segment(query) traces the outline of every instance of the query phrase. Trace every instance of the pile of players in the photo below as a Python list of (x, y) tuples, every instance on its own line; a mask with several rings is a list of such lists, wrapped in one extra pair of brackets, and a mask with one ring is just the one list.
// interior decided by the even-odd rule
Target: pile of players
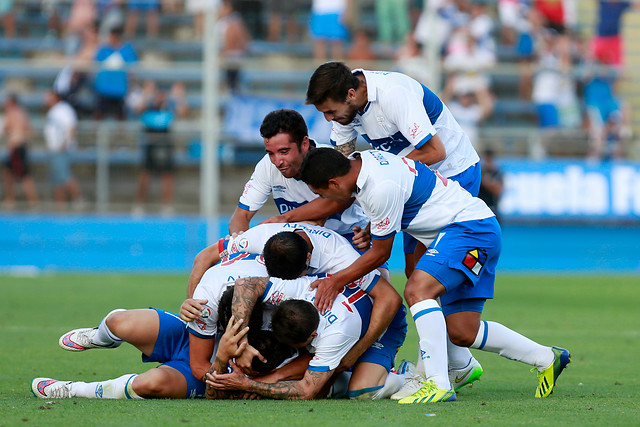
[[(267, 153), (255, 168), (229, 224), (230, 235), (197, 255), (188, 283), (188, 297), (178, 315), (156, 309), (111, 311), (96, 328), (75, 329), (60, 337), (60, 346), (69, 351), (118, 347), (124, 340), (140, 349), (144, 361), (162, 363), (146, 372), (92, 383), (35, 378), (31, 390), (41, 398), (93, 397), (106, 398), (245, 398), (308, 399), (325, 397), (392, 398), (402, 403), (453, 402), (459, 389), (478, 380), (484, 371), (468, 348), (492, 352), (535, 367), (539, 379), (534, 397), (549, 397), (558, 377), (570, 361), (570, 353), (563, 348), (542, 346), (501, 324), (480, 319), (486, 300), (493, 298), (495, 270), (501, 249), (501, 230), (492, 211), (477, 197), (480, 181), (479, 157), (444, 103), (425, 86), (400, 73), (351, 70), (338, 61), (321, 65), (310, 78), (306, 99), (334, 123), (330, 138), (333, 148), (319, 148), (309, 138), (303, 117), (293, 110), (277, 110), (266, 115), (260, 130)], [(396, 366), (395, 357), (406, 336), (406, 311), (401, 297), (390, 284), (386, 265), (396, 233), (403, 231), (407, 281), (403, 294), (420, 335), (418, 364), (403, 362)], [(271, 194), (281, 214), (250, 229), (250, 221)], [(355, 140), (360, 134), (374, 149), (355, 153)]]

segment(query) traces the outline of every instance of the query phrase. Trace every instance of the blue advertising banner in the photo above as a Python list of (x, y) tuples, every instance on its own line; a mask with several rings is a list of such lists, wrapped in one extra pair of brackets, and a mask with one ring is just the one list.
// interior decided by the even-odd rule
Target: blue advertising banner
[(547, 160), (540, 162), (525, 160), (504, 160), (499, 161), (504, 176), (504, 190), (500, 201), (499, 210), (504, 219), (539, 218), (629, 220), (640, 219), (640, 163), (626, 162), (591, 162), (584, 160)]

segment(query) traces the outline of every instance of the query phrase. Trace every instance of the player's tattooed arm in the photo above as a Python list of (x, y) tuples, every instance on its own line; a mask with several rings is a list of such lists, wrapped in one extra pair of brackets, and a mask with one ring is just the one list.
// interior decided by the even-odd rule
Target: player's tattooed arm
[(346, 157), (347, 157), (352, 153), (355, 151), (356, 143), (356, 139), (354, 139), (344, 144), (334, 146), (334, 149), (340, 152), (341, 153)]
[(274, 383), (265, 383), (253, 380), (243, 375), (234, 373), (222, 375), (216, 373), (207, 376), (207, 385), (212, 385), (217, 388), (235, 390), (243, 390), (261, 395), (268, 398), (288, 400), (309, 400), (315, 397), (330, 378), (334, 371), (322, 372), (307, 370), (303, 379), (296, 381), (285, 381)]
[(250, 316), (257, 301), (264, 292), (265, 291), (269, 281), (269, 277), (249, 277), (236, 280), (235, 285), (234, 293), (232, 301), (232, 315), (237, 319), (242, 319), (242, 327), (248, 326)]
[[(207, 381), (207, 377), (206, 372), (201, 379), (201, 381), (206, 382), (206, 388), (205, 395), (207, 399), (230, 399), (232, 396), (232, 391), (215, 388), (210, 385)], [(212, 374), (215, 372), (223, 374), (228, 372), (228, 360), (225, 361), (221, 360), (217, 354), (211, 367), (207, 373)]]

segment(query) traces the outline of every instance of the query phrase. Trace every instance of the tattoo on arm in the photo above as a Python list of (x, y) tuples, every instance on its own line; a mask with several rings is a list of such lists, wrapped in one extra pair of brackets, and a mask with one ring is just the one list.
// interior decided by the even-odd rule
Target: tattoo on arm
[(283, 381), (275, 383), (264, 383), (255, 381), (251, 381), (250, 385), (246, 390), (267, 397), (276, 399), (293, 400), (309, 398), (313, 398), (331, 376), (334, 371), (323, 372), (311, 371), (307, 371), (303, 379), (298, 381)]
[[(227, 399), (231, 398), (231, 392), (226, 390), (221, 390), (214, 388), (207, 384), (205, 393), (207, 399)], [(221, 360), (217, 354), (212, 365), (208, 372), (208, 373), (212, 374), (214, 371), (218, 373), (228, 373), (228, 360)], [(206, 383), (206, 373), (201, 380)]]
[(258, 299), (264, 292), (270, 278), (264, 277), (249, 277), (236, 280), (234, 293), (232, 301), (232, 313), (236, 319), (243, 319), (243, 327), (247, 326), (253, 309)]
[(348, 156), (355, 151), (356, 142), (356, 138), (346, 143), (341, 145), (337, 145), (333, 148), (338, 151), (346, 157)]

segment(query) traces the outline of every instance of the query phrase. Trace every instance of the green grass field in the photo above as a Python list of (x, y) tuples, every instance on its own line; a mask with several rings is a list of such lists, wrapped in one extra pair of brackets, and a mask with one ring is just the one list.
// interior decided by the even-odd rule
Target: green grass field
[[(485, 369), (482, 380), (472, 388), (462, 389), (455, 404), (400, 405), (391, 401), (369, 401), (323, 400), (307, 402), (253, 401), (115, 401), (80, 399), (52, 401), (37, 399), (30, 393), (30, 380), (39, 375), (58, 379), (94, 381), (146, 370), (152, 366), (141, 364), (139, 352), (127, 344), (116, 350), (99, 350), (76, 353), (65, 352), (57, 346), (58, 337), (69, 329), (96, 325), (107, 312), (116, 307), (133, 308), (155, 307), (176, 311), (182, 302), (186, 281), (185, 275), (43, 275), (34, 278), (0, 277), (0, 425), (201, 425), (211, 424), (228, 426), (275, 425), (497, 425), (640, 425), (640, 374), (637, 363), (640, 359), (640, 320), (638, 308), (640, 301), (640, 278), (624, 276), (601, 277), (583, 276), (500, 276), (496, 285), (496, 299), (486, 304), (483, 318), (498, 321), (543, 344), (564, 346), (572, 352), (572, 362), (560, 378), (552, 397), (542, 400), (533, 397), (537, 381), (526, 365), (504, 359), (495, 354), (473, 351)], [(397, 358), (415, 360), (417, 356), (417, 337), (411, 318), (409, 335)], [(400, 286), (403, 282), (399, 275), (393, 279)]]

